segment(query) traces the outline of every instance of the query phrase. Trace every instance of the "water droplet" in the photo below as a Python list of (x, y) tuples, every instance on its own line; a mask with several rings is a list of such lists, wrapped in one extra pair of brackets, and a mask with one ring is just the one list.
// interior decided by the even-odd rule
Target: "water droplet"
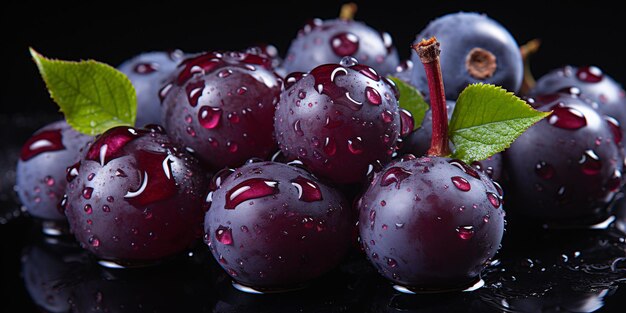
[(44, 179), (44, 183), (48, 186), (52, 186), (56, 183), (55, 182), (54, 178), (50, 176), (46, 176)]
[(384, 187), (384, 186), (388, 186), (394, 182), (396, 189), (400, 189), (400, 183), (405, 179), (409, 177), (412, 173), (404, 168), (398, 167), (392, 167), (385, 172), (382, 177), (380, 185)]
[(352, 55), (358, 50), (359, 46), (359, 38), (352, 33), (348, 32), (343, 32), (338, 34), (337, 34), (330, 39), (331, 48), (336, 55), (341, 57), (346, 56)]
[(20, 154), (20, 158), (22, 161), (26, 161), (44, 152), (48, 152), (61, 150), (65, 149), (65, 148), (62, 142), (62, 137), (61, 130), (59, 129), (57, 130), (53, 130), (43, 131), (36, 134), (27, 140), (25, 144), (22, 147)]
[(298, 194), (298, 199), (307, 202), (311, 202), (323, 200), (322, 195), (320, 188), (318, 184), (308, 179), (301, 176), (298, 176), (297, 178), (291, 181), (291, 184), (297, 188)]
[(228, 114), (227, 119), (232, 123), (239, 123), (240, 121), (239, 115), (235, 112), (231, 112), (233, 113)]
[(489, 215), (485, 215), (483, 218), (483, 222), (486, 223), (488, 223), (490, 221), (490, 217)]
[(355, 154), (359, 154), (363, 153), (363, 145), (362, 138), (360, 137), (356, 137), (352, 139), (349, 139), (348, 142), (348, 148), (351, 153)]
[(602, 81), (603, 77), (604, 76), (602, 72), (598, 67), (593, 66), (590, 66), (586, 67), (582, 67), (578, 69), (576, 75), (579, 80), (588, 83), (597, 83), (601, 81)]
[(392, 268), (398, 267), (396, 266), (398, 265), (396, 260), (392, 258), (387, 258), (387, 265)]
[(301, 128), (301, 124), (300, 126), (301, 121), (300, 120), (296, 120), (294, 123), (293, 127), (295, 132), (300, 136), (303, 136), (304, 134), (304, 133)]
[(456, 231), (459, 237), (464, 240), (468, 240), (472, 238), (474, 234), (473, 226), (461, 226), (456, 228)]
[(298, 94), (298, 98), (303, 99), (305, 99), (307, 94), (306, 93), (304, 90), (299, 90)]
[(405, 109), (401, 109), (400, 111), (401, 125), (401, 131), (400, 136), (405, 136), (412, 132), (414, 127), (414, 122), (412, 114), (407, 110)]
[(324, 142), (323, 151), (329, 156), (333, 156), (336, 152), (336, 145), (334, 139), (333, 139), (330, 137), (326, 137)]
[(607, 116), (604, 117), (607, 122), (612, 133), (614, 142), (618, 144), (622, 141), (623, 135), (622, 135), (620, 123), (615, 119), (611, 117)]
[(581, 169), (584, 174), (589, 175), (595, 175), (599, 174), (602, 167), (602, 163), (597, 155), (593, 150), (586, 150), (579, 161), (579, 164), (581, 164)]
[(98, 248), (100, 244), (100, 240), (95, 236), (91, 236), (88, 240), (88, 243), (92, 246)]
[(535, 166), (535, 173), (540, 177), (543, 179), (551, 179), (554, 175), (555, 171), (553, 166), (543, 161), (539, 161)]
[(84, 212), (87, 214), (92, 214), (93, 210), (92, 211), (92, 206), (90, 204), (86, 204), (84, 207)]
[(110, 207), (107, 205), (103, 205), (102, 208), (103, 212), (107, 213), (110, 212)]
[(606, 188), (611, 192), (615, 192), (618, 191), (621, 185), (622, 181), (622, 175), (620, 171), (616, 170), (615, 170), (611, 178), (608, 180)]
[(387, 230), (388, 229), (388, 225), (384, 224), (383, 223), (382, 228), (383, 230)]
[(367, 101), (370, 103), (374, 105), (380, 105), (382, 102), (382, 98), (379, 92), (375, 89), (369, 86), (368, 85), (365, 89), (365, 93)]
[(200, 80), (198, 81), (192, 82), (188, 84), (185, 88), (187, 95), (188, 101), (191, 106), (194, 107), (196, 106), (205, 86), (205, 82), (204, 80)]
[(578, 129), (583, 127), (587, 125), (586, 119), (583, 113), (573, 108), (568, 107), (561, 103), (555, 105), (550, 109), (553, 111), (548, 118), (548, 123), (554, 126), (565, 129), (572, 130)]
[(113, 196), (109, 196), (105, 199), (108, 200), (106, 201), (110, 203), (114, 201), (114, 197)]
[(233, 209), (242, 202), (275, 194), (279, 192), (277, 181), (268, 180), (261, 178), (251, 178), (237, 185), (227, 192), (226, 199), (225, 209)]
[(232, 70), (229, 69), (225, 69), (223, 70), (218, 73), (218, 77), (223, 78), (229, 77), (232, 73)]
[(234, 153), (238, 150), (238, 146), (235, 142), (231, 141), (228, 141), (226, 144), (227, 147), (229, 152)]
[(384, 110), (381, 114), (381, 115), (383, 122), (388, 123), (392, 122), (394, 118), (393, 114), (392, 112), (388, 110)]
[(386, 201), (385, 200), (381, 200), (380, 203), (381, 206), (386, 206)]
[(159, 66), (159, 64), (155, 63), (139, 63), (134, 66), (133, 71), (138, 74), (144, 75), (152, 73), (158, 70)]
[(492, 205), (493, 207), (498, 208), (499, 208), (500, 204), (500, 200), (499, 197), (495, 194), (491, 192), (487, 192), (487, 197), (489, 201)]
[(220, 108), (216, 108), (207, 106), (202, 106), (198, 113), (198, 118), (199, 122), (204, 128), (209, 129), (213, 129), (219, 126), (222, 111)]
[(225, 245), (232, 245), (233, 243), (232, 231), (230, 228), (220, 225), (215, 232), (216, 237), (215, 238), (221, 243)]
[(186, 132), (191, 136), (194, 137), (196, 136), (196, 132), (195, 131), (191, 126), (187, 126), (186, 128)]
[(91, 199), (93, 191), (93, 188), (89, 187), (85, 187), (82, 192), (83, 199), (84, 198), (88, 200)]
[(238, 95), (242, 95), (246, 93), (247, 92), (247, 88), (243, 86), (241, 87), (239, 87), (236, 91)]
[(344, 56), (340, 61), (340, 65), (344, 66), (345, 67), (351, 67), (359, 64), (357, 59), (351, 56)]
[(455, 186), (458, 189), (465, 192), (469, 191), (471, 189), (471, 185), (465, 178), (458, 176), (453, 176), (451, 179), (452, 182)]

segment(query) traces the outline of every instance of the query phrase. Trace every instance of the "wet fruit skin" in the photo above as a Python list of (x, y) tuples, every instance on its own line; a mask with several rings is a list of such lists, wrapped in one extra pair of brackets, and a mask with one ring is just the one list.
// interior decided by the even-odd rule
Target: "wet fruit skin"
[(202, 236), (202, 220), (205, 212), (204, 195), (208, 181), (197, 160), (171, 142), (159, 125), (147, 130), (120, 126), (113, 128), (98, 137), (68, 175), (67, 198), (65, 210), (72, 232), (83, 247), (101, 259), (127, 265), (137, 265), (157, 261), (183, 251)]
[(392, 162), (376, 175), (358, 203), (360, 240), (366, 256), (384, 277), (399, 285), (420, 289), (434, 290), (466, 287), (474, 282), (498, 249), (503, 235), (505, 213), (502, 208), (501, 193), (486, 175), (473, 169), (460, 161), (437, 157), (426, 157), (415, 159), (411, 156)]
[[(459, 12), (443, 16), (429, 23), (427, 27), (418, 34), (414, 44), (425, 38), (436, 37), (441, 45), (441, 66), (446, 93), (446, 99), (456, 100), (463, 89), (469, 84), (482, 82), (501, 86), (511, 92), (517, 92), (521, 85), (523, 74), (523, 65), (518, 45), (510, 33), (499, 23), (482, 14)], [(467, 60), (474, 60), (478, 70), (483, 69), (480, 61), (486, 59), (483, 54), (484, 50), (488, 51), (495, 59), (495, 68), (487, 71), (492, 75), (478, 75), (468, 70)], [(413, 68), (412, 82), (422, 92), (428, 93), (428, 85), (424, 70), (420, 65)], [(412, 57), (413, 64), (420, 64), (420, 59), (414, 51)], [(483, 50), (473, 50), (478, 48)]]
[(269, 162), (248, 163), (235, 171), (226, 178), (215, 181), (212, 185), (215, 190), (209, 196), (212, 202), (205, 219), (205, 240), (218, 263), (233, 279), (245, 285), (258, 288), (275, 288), (292, 287), (318, 277), (336, 267), (351, 246), (352, 221), (350, 206), (339, 192), (323, 184), (303, 169), (281, 163)]
[(128, 77), (132, 83), (136, 91), (137, 97), (137, 115), (135, 124), (138, 128), (150, 124), (162, 124), (161, 115), (161, 104), (158, 93), (161, 88), (176, 68), (183, 58), (183, 52), (179, 50), (175, 50), (167, 52), (149, 52), (140, 54), (126, 61), (117, 68)]
[(389, 162), (395, 149), (400, 129), (400, 117), (394, 85), (385, 78), (378, 76), (374, 70), (366, 66), (353, 64), (355, 60), (343, 59), (342, 64), (329, 64), (320, 66), (312, 70), (308, 75), (295, 79), (293, 75), (286, 78), (286, 89), (282, 94), (276, 111), (275, 120), (276, 138), (282, 151), (288, 159), (298, 158), (316, 175), (336, 183), (355, 183), (365, 181), (366, 174), (371, 168)]
[(509, 193), (512, 212), (521, 215), (543, 221), (565, 223), (596, 223), (608, 218), (610, 212), (607, 206), (622, 185), (623, 153), (614, 134), (612, 127), (606, 118), (598, 113), (586, 102), (567, 93), (541, 97), (531, 100), (539, 111), (554, 111), (551, 115), (531, 127), (517, 139), (505, 153), (505, 166), (510, 179)]
[(399, 58), (391, 37), (388, 33), (381, 33), (361, 22), (350, 20), (335, 19), (323, 21), (319, 19), (314, 19), (306, 25), (298, 33), (297, 37), (292, 41), (282, 66), (286, 73), (297, 72), (307, 72), (320, 65), (330, 63), (336, 63), (346, 56), (356, 57), (363, 65), (371, 66), (383, 76), (394, 72), (399, 63)]
[[(416, 156), (425, 156), (431, 143), (432, 129), (432, 113), (429, 109), (425, 115), (423, 120), (421, 126), (413, 131), (404, 138), (401, 147), (401, 151), (405, 154), (412, 154)], [(477, 169), (481, 170), (487, 174), (492, 179), (498, 181), (502, 178), (503, 167), (501, 154), (498, 153), (484, 160), (472, 162), (472, 166)], [(446, 101), (448, 117), (450, 119), (455, 106), (455, 101)]]
[(24, 143), (16, 170), (16, 190), (22, 204), (31, 216), (48, 220), (66, 221), (65, 215), (59, 211), (58, 206), (65, 192), (66, 182), (66, 168), (80, 159), (80, 152), (87, 143), (94, 138), (81, 134), (72, 129), (64, 120), (47, 125), (40, 129)]
[[(561, 68), (554, 70), (543, 76), (538, 80), (535, 86), (530, 92), (530, 96), (544, 95), (560, 92), (580, 93), (580, 96), (588, 98), (594, 102), (592, 105), (600, 113), (613, 117), (622, 125), (626, 124), (626, 93), (621, 85), (604, 73), (598, 68), (594, 66), (577, 67), (571, 66), (566, 66)], [(622, 133), (624, 129), (622, 126)]]
[(172, 81), (165, 85), (160, 94), (163, 100), (162, 114), (164, 126), (173, 141), (187, 148), (210, 169), (218, 170), (226, 166), (235, 167), (252, 157), (266, 158), (277, 149), (273, 136), (273, 117), (283, 82), (272, 70), (271, 60), (254, 54), (231, 52), (226, 53), (208, 52), (183, 61)]

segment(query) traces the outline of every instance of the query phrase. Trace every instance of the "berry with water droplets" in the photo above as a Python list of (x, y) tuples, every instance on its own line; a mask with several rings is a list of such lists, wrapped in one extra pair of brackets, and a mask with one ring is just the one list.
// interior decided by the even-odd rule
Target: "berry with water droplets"
[(159, 91), (176, 68), (185, 55), (179, 49), (167, 52), (150, 52), (140, 54), (126, 61), (117, 68), (129, 78), (135, 89), (137, 96), (137, 113), (135, 125), (139, 128), (149, 124), (162, 124)]
[(395, 283), (409, 288), (433, 290), (466, 287), (474, 282), (484, 268), (486, 261), (494, 256), (500, 244), (504, 229), (504, 213), (498, 189), (484, 173), (475, 170), (461, 161), (435, 157), (424, 157), (392, 162), (375, 175), (367, 190), (358, 202), (360, 239), (365, 253), (381, 274)]
[(306, 24), (298, 33), (297, 37), (292, 41), (282, 66), (286, 73), (297, 72), (307, 72), (320, 65), (328, 63), (337, 63), (344, 57), (349, 56), (357, 58), (364, 65), (370, 66), (383, 75), (393, 73), (399, 62), (399, 58), (389, 33), (376, 31), (364, 23), (352, 20), (352, 16), (344, 16), (343, 18), (323, 21), (319, 19), (315, 19)]
[(272, 70), (271, 60), (255, 54), (232, 52), (223, 53), (209, 52), (182, 61), (174, 78), (160, 91), (163, 98), (163, 123), (173, 141), (187, 148), (210, 168), (219, 169), (228, 166), (234, 167), (240, 165), (249, 158), (254, 157), (266, 158), (277, 148), (273, 136), (273, 116), (283, 82)]
[(325, 64), (314, 69), (307, 75), (301, 75), (291, 84), (289, 79), (295, 76), (288, 76), (285, 81), (289, 86), (282, 94), (276, 111), (275, 120), (276, 136), (280, 148), (287, 158), (298, 158), (315, 174), (337, 183), (356, 183), (364, 180), (371, 164), (388, 162), (395, 149), (400, 130), (401, 120), (395, 92), (395, 86), (387, 79), (378, 75), (372, 68), (360, 64), (353, 58), (345, 57), (340, 64)]
[(64, 120), (49, 124), (34, 133), (32, 137), (27, 140), (22, 147), (16, 170), (16, 190), (22, 204), (32, 216), (43, 219), (65, 221), (66, 219), (63, 213), (59, 211), (58, 204), (62, 200), (66, 185), (66, 175), (72, 175), (66, 172), (67, 168), (78, 161), (83, 148), (92, 137), (77, 132), (73, 129)]
[(183, 149), (173, 144), (159, 126), (148, 130), (120, 126), (111, 129), (102, 134), (91, 144), (75, 169), (78, 173), (71, 177), (67, 187), (66, 213), (71, 230), (82, 245), (100, 259), (124, 265), (138, 265), (155, 262), (183, 251), (201, 237), (204, 212), (204, 194), (208, 181), (197, 160)]
[(562, 93), (549, 96), (541, 96), (532, 100), (537, 109), (543, 111), (552, 111), (551, 115), (530, 128), (515, 141), (505, 153), (505, 165), (510, 180), (511, 212), (544, 221), (564, 223), (595, 223), (606, 219), (610, 213), (608, 205), (622, 184), (623, 158), (623, 151), (616, 143), (611, 127), (606, 119), (581, 98)]
[[(474, 13), (459, 12), (443, 16), (433, 21), (417, 35), (415, 44), (424, 38), (436, 37), (441, 44), (441, 68), (447, 99), (456, 100), (463, 89), (470, 84), (481, 82), (501, 86), (511, 92), (517, 92), (521, 85), (523, 74), (523, 65), (519, 48), (514, 38), (502, 25), (485, 15)], [(425, 71), (420, 65), (413, 68), (412, 82), (419, 90), (425, 92), (428, 96), (428, 84)], [(415, 64), (420, 64), (420, 60), (417, 54), (413, 52), (412, 59)]]
[[(594, 66), (578, 67), (566, 66), (562, 68), (554, 70), (540, 78), (530, 93), (531, 96), (551, 94), (559, 92), (569, 93), (573, 95), (587, 98), (592, 101), (592, 106), (600, 113), (614, 118), (619, 126), (626, 124), (626, 93), (621, 85), (609, 76), (602, 72), (602, 70)], [(622, 133), (626, 130), (622, 129), (621, 141), (624, 137)]]
[(223, 172), (215, 176), (208, 199), (212, 205), (205, 218), (205, 241), (218, 262), (230, 276), (241, 284), (262, 290), (296, 286), (321, 275), (337, 266), (350, 247), (353, 229), (351, 210), (345, 198), (337, 191), (325, 185), (301, 168), (274, 162), (252, 162), (232, 171)]

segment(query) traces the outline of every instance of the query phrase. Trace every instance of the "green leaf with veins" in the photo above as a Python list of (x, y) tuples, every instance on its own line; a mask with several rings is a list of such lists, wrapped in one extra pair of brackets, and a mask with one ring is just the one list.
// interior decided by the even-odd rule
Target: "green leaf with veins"
[(130, 126), (134, 125), (137, 106), (136, 93), (130, 81), (125, 75), (109, 65), (92, 60), (76, 62), (48, 59), (30, 48), (30, 52), (35, 62), (53, 100), (58, 104), (68, 123), (79, 132), (89, 135), (99, 134), (112, 127), (121, 125)]
[(468, 163), (485, 159), (509, 147), (514, 140), (522, 134), (525, 130), (551, 113), (538, 111), (529, 106), (526, 102), (500, 87), (492, 85), (479, 83), (468, 86), (459, 96), (449, 125), (449, 136), (456, 147), (452, 157), (460, 159)]

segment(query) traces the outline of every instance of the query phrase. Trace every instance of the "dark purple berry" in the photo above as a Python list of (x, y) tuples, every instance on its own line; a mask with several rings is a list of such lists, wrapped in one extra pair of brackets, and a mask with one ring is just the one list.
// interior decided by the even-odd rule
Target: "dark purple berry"
[(213, 185), (216, 190), (210, 192), (211, 207), (205, 218), (205, 240), (218, 263), (235, 280), (241, 284), (262, 290), (297, 286), (321, 275), (337, 266), (351, 246), (352, 221), (350, 208), (341, 194), (325, 185), (301, 168), (274, 162), (257, 162), (244, 165)]
[(174, 79), (161, 90), (161, 95), (164, 100), (162, 113), (164, 125), (173, 141), (186, 147), (212, 169), (220, 169), (226, 166), (235, 167), (240, 165), (249, 158), (254, 157), (266, 158), (277, 148), (273, 136), (273, 116), (283, 82), (271, 71), (271, 60), (255, 54), (230, 52), (228, 53), (206, 53), (183, 61)]
[(555, 96), (535, 98), (549, 101), (543, 102), (534, 101), (539, 111), (553, 111), (551, 115), (534, 125), (518, 138), (505, 153), (505, 164), (511, 183), (512, 207), (515, 213), (545, 221), (569, 223), (594, 223), (606, 219), (610, 213), (607, 206), (622, 185), (623, 153), (616, 143), (611, 127), (606, 119), (580, 98), (565, 94), (560, 94)]
[(387, 79), (378, 75), (371, 67), (357, 64), (355, 59), (347, 57), (339, 64), (329, 64), (320, 66), (314, 69), (307, 75), (299, 75), (297, 78), (292, 74), (286, 78), (287, 89), (282, 93), (275, 117), (276, 136), (281, 150), (288, 158), (298, 158), (315, 174), (337, 183), (353, 183), (363, 181), (369, 169), (376, 163), (384, 164), (390, 160), (395, 148), (401, 124), (397, 100), (394, 94), (395, 86)]
[[(626, 93), (621, 85), (604, 73), (598, 68), (594, 66), (580, 67), (566, 66), (549, 73), (540, 78), (530, 94), (533, 97), (561, 92), (583, 97), (590, 99), (594, 108), (600, 113), (614, 118), (618, 126), (626, 124)], [(624, 139), (623, 132), (620, 138)]]
[(368, 258), (383, 276), (397, 284), (411, 289), (432, 290), (467, 287), (477, 280), (481, 272), (498, 250), (503, 235), (505, 214), (502, 208), (502, 198), (497, 188), (485, 174), (472, 168), (461, 161), (435, 157), (425, 157), (417, 159), (409, 158), (391, 163), (375, 175), (369, 187), (358, 203), (360, 236), (361, 244)]
[(135, 124), (138, 128), (150, 124), (162, 124), (159, 91), (163, 86), (174, 71), (184, 56), (183, 52), (179, 50), (174, 50), (169, 52), (153, 52), (143, 53), (134, 57), (118, 66), (118, 69), (128, 77), (132, 83), (136, 91), (137, 97), (137, 116)]
[(48, 220), (66, 221), (65, 215), (58, 208), (59, 203), (62, 199), (65, 192), (67, 168), (78, 161), (80, 157), (79, 153), (92, 137), (78, 133), (64, 121), (57, 121), (46, 126), (37, 131), (34, 135), (25, 142), (22, 148), (16, 171), (16, 190), (23, 205), (32, 216)]
[[(501, 24), (481, 14), (460, 12), (443, 16), (433, 21), (416, 36), (416, 43), (425, 38), (436, 37), (441, 44), (441, 66), (447, 99), (456, 100), (463, 89), (470, 84), (479, 82), (498, 85), (512, 92), (517, 92), (521, 85), (523, 74), (523, 64), (519, 48), (514, 38)], [(428, 86), (426, 74), (423, 68), (419, 66), (414, 66), (412, 80), (419, 90), (428, 94)], [(413, 53), (412, 59), (414, 63), (420, 64), (420, 60), (417, 54)]]
[(197, 161), (186, 152), (172, 143), (168, 137), (157, 128), (148, 130), (125, 127), (116, 127), (109, 130), (96, 139), (73, 169), (78, 172), (69, 178), (67, 189), (67, 205), (65, 211), (72, 231), (82, 246), (104, 261), (127, 265), (135, 265), (157, 261), (183, 251), (202, 236), (202, 219), (205, 211), (204, 196), (207, 180)]
[(362, 64), (373, 68), (383, 75), (394, 73), (399, 63), (399, 58), (390, 35), (385, 32), (381, 33), (361, 22), (355, 21), (350, 18), (326, 20), (315, 19), (306, 24), (298, 33), (297, 37), (292, 41), (283, 64), (286, 73), (297, 72), (307, 72), (320, 65), (328, 63), (338, 63), (343, 57), (350, 56), (359, 59)]

